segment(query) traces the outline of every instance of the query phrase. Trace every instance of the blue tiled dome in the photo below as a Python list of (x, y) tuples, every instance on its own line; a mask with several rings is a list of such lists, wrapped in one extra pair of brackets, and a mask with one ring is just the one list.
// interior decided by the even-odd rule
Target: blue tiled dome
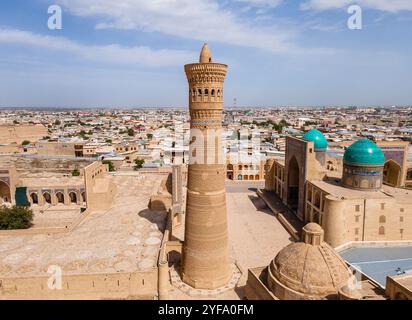
[(376, 145), (375, 143), (368, 139), (361, 139), (354, 143), (345, 151), (344, 158), (344, 162), (352, 164), (369, 165), (383, 165), (385, 157), (383, 152), (381, 148)]
[(312, 129), (310, 130), (304, 134), (303, 139), (314, 142), (315, 151), (318, 150), (326, 150), (328, 145), (328, 143), (326, 139), (323, 134), (319, 131), (315, 129)]

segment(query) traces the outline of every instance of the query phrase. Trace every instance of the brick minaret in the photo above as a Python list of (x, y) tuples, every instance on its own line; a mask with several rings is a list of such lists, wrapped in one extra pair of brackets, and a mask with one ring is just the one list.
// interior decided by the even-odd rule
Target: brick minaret
[(186, 65), (185, 70), (189, 84), (189, 105), (191, 120), (191, 137), (189, 159), (185, 232), (182, 261), (182, 278), (184, 282), (195, 288), (213, 289), (226, 284), (231, 279), (231, 270), (229, 262), (225, 183), (225, 166), (223, 150), (221, 139), (222, 135), (223, 89), (227, 69), (227, 65), (212, 62), (212, 55), (206, 43), (202, 49), (199, 63)]

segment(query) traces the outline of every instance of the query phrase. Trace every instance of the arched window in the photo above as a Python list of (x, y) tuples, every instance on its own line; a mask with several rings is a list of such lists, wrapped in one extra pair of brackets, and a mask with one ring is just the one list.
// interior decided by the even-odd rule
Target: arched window
[(198, 95), (201, 96), (202, 96), (202, 90), (200, 89), (198, 89)]
[(211, 92), (211, 94), (214, 98), (215, 94), (215, 89), (212, 89)]
[(56, 192), (56, 197), (58, 201), (58, 203), (62, 203), (63, 205), (64, 201), (64, 197), (63, 193), (59, 192), (57, 194)]
[(86, 202), (86, 192), (82, 192), (81, 194), (82, 198), (82, 201), (85, 202)]
[(33, 204), (38, 204), (38, 197), (37, 193), (31, 193), (30, 196), (32, 203)]
[(320, 193), (318, 192), (316, 192), (315, 195), (314, 205), (319, 208), (320, 208), (321, 199), (320, 197)]
[(46, 192), (43, 194), (44, 200), (45, 202), (49, 204), (51, 204), (51, 197), (50, 193)]
[(383, 215), (382, 214), (379, 218), (379, 223), (386, 223), (386, 217)]
[(70, 198), (71, 203), (77, 203), (77, 196), (75, 192), (70, 192), (69, 196)]
[(192, 92), (192, 96), (195, 97), (196, 95), (196, 89), (193, 89)]
[(209, 91), (210, 90), (206, 89), (204, 91), (205, 96), (208, 96), (209, 95)]
[(220, 97), (221, 93), (221, 91), (219, 90), (217, 90), (217, 96)]
[(379, 227), (379, 235), (385, 235), (385, 230), (384, 226), (380, 226), (382, 227)]
[(309, 186), (307, 195), (307, 199), (310, 203), (312, 200), (312, 190)]

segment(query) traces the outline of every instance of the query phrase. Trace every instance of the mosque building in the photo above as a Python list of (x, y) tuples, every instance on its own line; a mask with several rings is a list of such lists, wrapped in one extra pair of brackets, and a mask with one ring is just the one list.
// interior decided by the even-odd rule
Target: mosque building
[(302, 139), (291, 137), (286, 137), (286, 148), (285, 161), (267, 159), (266, 167), (265, 189), (271, 197), (278, 197), (294, 212), (301, 222), (306, 223), (313, 222), (318, 224), (324, 229), (326, 242), (334, 248), (351, 241), (375, 241), (412, 240), (412, 191), (405, 188), (407, 168), (408, 143), (400, 141), (375, 143), (367, 139), (362, 139), (355, 142), (346, 149), (342, 160), (327, 156), (328, 141), (320, 131), (313, 129), (305, 134)]
[(302, 238), (300, 242), (291, 243), (280, 251), (268, 266), (249, 269), (248, 278), (245, 289), (245, 297), (249, 300), (376, 300), (385, 299), (379, 287), (372, 280), (365, 278), (357, 279), (353, 271), (332, 247), (324, 241), (324, 231), (317, 223), (308, 223), (302, 230)]

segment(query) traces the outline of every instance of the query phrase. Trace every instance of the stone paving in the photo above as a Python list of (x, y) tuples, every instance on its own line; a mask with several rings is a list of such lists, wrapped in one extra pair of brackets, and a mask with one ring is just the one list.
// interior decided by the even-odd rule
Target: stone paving
[(187, 295), (194, 298), (198, 297), (200, 298), (209, 299), (214, 298), (228, 291), (234, 290), (242, 274), (236, 265), (231, 265), (233, 274), (231, 279), (228, 284), (222, 287), (211, 290), (205, 289), (197, 289), (193, 288), (182, 282), (179, 271), (179, 268), (175, 266), (170, 269), (170, 272), (172, 285)]

